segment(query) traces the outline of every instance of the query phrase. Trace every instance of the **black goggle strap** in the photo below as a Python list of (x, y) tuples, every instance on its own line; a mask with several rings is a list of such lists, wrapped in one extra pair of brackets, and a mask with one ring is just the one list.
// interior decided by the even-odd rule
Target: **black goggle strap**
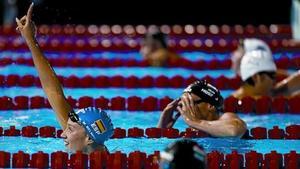
[(79, 118), (77, 114), (72, 110), (72, 111), (68, 113), (68, 117), (72, 120), (71, 121), (78, 123), (79, 122)]

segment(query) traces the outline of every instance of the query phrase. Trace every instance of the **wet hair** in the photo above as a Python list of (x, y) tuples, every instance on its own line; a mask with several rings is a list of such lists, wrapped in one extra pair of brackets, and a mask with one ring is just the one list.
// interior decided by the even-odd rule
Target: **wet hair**
[(173, 157), (171, 161), (169, 161), (169, 169), (204, 169), (206, 164), (206, 155), (204, 151), (203, 152), (203, 147), (199, 145), (195, 141), (187, 139), (183, 139), (170, 144), (165, 150), (164, 153), (165, 153), (170, 156)]
[(157, 30), (158, 31), (152, 32), (150, 34), (150, 32), (145, 35), (145, 39), (147, 38), (151, 38), (158, 41), (160, 44), (161, 42), (161, 44), (163, 48), (167, 48), (167, 44), (166, 35), (163, 33)]
[(244, 84), (247, 84), (253, 86), (255, 85), (255, 83), (252, 78), (252, 77), (249, 78), (244, 81)]
[[(256, 74), (261, 75), (265, 74), (269, 76), (270, 78), (275, 79), (275, 77), (276, 73), (274, 72), (263, 71)], [(253, 81), (252, 77), (250, 77), (244, 81), (244, 84), (247, 84), (253, 86), (255, 85), (254, 79)]]

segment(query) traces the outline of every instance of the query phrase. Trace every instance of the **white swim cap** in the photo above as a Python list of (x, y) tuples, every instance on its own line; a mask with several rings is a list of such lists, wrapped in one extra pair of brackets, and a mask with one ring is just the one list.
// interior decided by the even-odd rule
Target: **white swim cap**
[(271, 72), (275, 72), (276, 70), (276, 66), (273, 59), (272, 55), (268, 52), (261, 50), (253, 50), (255, 51), (248, 52), (243, 56), (240, 67), (241, 71), (241, 77), (244, 82), (246, 80), (257, 73), (265, 71)]
[(263, 41), (259, 39), (253, 38), (248, 38), (243, 41), (243, 45), (244, 47), (245, 53), (250, 52), (256, 50), (262, 50), (267, 52), (271, 54), (272, 56), (272, 53), (268, 45)]

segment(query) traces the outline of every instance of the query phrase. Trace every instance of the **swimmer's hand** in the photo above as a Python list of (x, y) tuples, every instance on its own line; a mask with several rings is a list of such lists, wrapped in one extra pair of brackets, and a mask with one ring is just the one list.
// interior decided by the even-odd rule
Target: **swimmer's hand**
[(176, 99), (174, 100), (166, 106), (162, 113), (168, 115), (170, 115), (171, 118), (175, 109), (176, 110), (177, 105), (178, 107), (178, 101), (179, 103), (180, 99)]
[(168, 128), (172, 127), (178, 118), (179, 118), (180, 114), (178, 112), (173, 118), (173, 114), (176, 109), (177, 105), (178, 107), (178, 101), (179, 103), (180, 99), (175, 99), (177, 100), (174, 100), (166, 106), (162, 113), (161, 114), (160, 120), (158, 126), (160, 128)]
[(177, 111), (180, 112), (180, 113), (185, 121), (187, 122), (189, 121), (196, 120), (197, 118), (197, 113), (201, 113), (200, 112), (199, 108), (195, 105), (193, 100), (191, 94), (187, 94), (187, 95), (182, 96), (181, 101), (182, 99), (182, 106), (177, 106)]
[(34, 24), (31, 19), (32, 18), (33, 4), (32, 2), (27, 12), (27, 14), (20, 19), (16, 18), (17, 27), (16, 30), (20, 32), (23, 37), (24, 37), (26, 41), (29, 40), (34, 40), (36, 33), (36, 28)]

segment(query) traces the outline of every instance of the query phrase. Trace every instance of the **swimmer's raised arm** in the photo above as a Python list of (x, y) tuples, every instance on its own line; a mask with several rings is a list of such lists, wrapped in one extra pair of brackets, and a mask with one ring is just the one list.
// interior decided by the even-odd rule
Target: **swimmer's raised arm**
[(35, 26), (31, 19), (33, 7), (33, 2), (27, 11), (27, 15), (23, 16), (20, 20), (16, 18), (17, 25), (17, 29), (21, 34), (25, 40), (32, 54), (34, 64), (38, 72), (42, 87), (47, 96), (48, 99), (58, 118), (60, 124), (63, 129), (66, 127), (68, 119), (68, 113), (73, 110), (68, 103), (64, 95), (62, 87), (57, 77), (57, 76), (44, 55), (35, 37)]
[(218, 137), (240, 137), (245, 133), (247, 128), (245, 122), (243, 121), (237, 116), (233, 113), (226, 113), (226, 115), (223, 115), (220, 119), (212, 121), (204, 120), (196, 118), (192, 115), (197, 113), (193, 106), (190, 106), (194, 104), (191, 98), (189, 97), (183, 97), (182, 107), (178, 106), (177, 109), (181, 114), (185, 122), (191, 127), (205, 132), (213, 136)]

